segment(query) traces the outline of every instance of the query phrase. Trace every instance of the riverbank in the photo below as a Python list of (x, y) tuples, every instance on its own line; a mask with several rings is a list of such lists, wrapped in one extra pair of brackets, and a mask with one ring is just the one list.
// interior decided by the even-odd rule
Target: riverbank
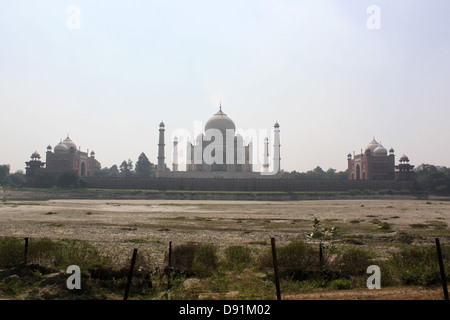
[(440, 196), (434, 196), (426, 194), (413, 192), (406, 190), (357, 190), (341, 191), (281, 192), (263, 192), (231, 191), (194, 191), (162, 190), (116, 189), (101, 189), (83, 188), (65, 189), (51, 188), (47, 189), (43, 188), (22, 188), (20, 189), (3, 189), (2, 200), (5, 201), (19, 200), (28, 201), (41, 201), (53, 199), (115, 199), (130, 200), (134, 199), (147, 200), (218, 200), (241, 201), (290, 201), (313, 200), (362, 200), (366, 199), (370, 200), (398, 200), (433, 199), (445, 201), (450, 200), (450, 197)]

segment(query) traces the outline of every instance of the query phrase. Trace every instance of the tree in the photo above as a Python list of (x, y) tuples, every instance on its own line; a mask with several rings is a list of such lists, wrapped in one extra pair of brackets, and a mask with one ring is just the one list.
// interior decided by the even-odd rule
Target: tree
[(13, 187), (23, 187), (25, 184), (25, 175), (23, 171), (19, 170), (9, 176), (9, 185)]
[(422, 164), (415, 169), (416, 175), (416, 184), (418, 189), (424, 191), (437, 194), (450, 194), (450, 169), (446, 167), (435, 166), (428, 164)]
[(94, 170), (94, 176), (102, 176), (102, 171), (101, 173), (102, 168), (101, 167), (101, 163), (95, 159), (94, 160), (94, 166), (93, 164)]
[(48, 188), (51, 187), (55, 186), (58, 178), (58, 175), (53, 171), (46, 168), (40, 168), (36, 170), (35, 175), (35, 183), (36, 187)]
[(76, 187), (78, 186), (79, 178), (75, 171), (71, 170), (68, 170), (63, 173), (58, 177), (57, 182), (57, 186), (60, 187), (64, 188), (71, 187)]
[(154, 176), (154, 172), (155, 166), (149, 160), (146, 155), (142, 152), (137, 161), (135, 167), (135, 172), (137, 177), (149, 178), (150, 177)]
[(121, 164), (120, 167), (120, 171), (123, 176), (127, 177), (131, 177), (133, 173), (133, 164), (131, 160), (129, 159), (128, 158), (128, 162), (124, 160)]
[(10, 172), (10, 166), (7, 164), (3, 165), (0, 165), (0, 185), (6, 185), (7, 183), (7, 177), (9, 176)]
[(120, 174), (119, 170), (117, 166), (117, 165), (114, 164), (114, 165), (110, 167), (109, 172), (109, 176), (112, 177), (118, 177)]

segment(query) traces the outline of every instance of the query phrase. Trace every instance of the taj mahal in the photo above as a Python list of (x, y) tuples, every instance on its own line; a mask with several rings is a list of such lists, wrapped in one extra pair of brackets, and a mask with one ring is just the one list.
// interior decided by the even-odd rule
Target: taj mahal
[(207, 120), (200, 133), (195, 135), (193, 139), (173, 135), (170, 139), (173, 145), (171, 158), (166, 156), (166, 125), (162, 120), (159, 126), (159, 134), (157, 148), (157, 164), (156, 178), (103, 177), (94, 175), (95, 159), (95, 152), (83, 151), (68, 137), (53, 148), (49, 145), (46, 154), (46, 162), (42, 162), (38, 151), (32, 153), (30, 161), (26, 162), (26, 186), (35, 186), (36, 172), (44, 168), (60, 174), (68, 170), (73, 171), (92, 188), (123, 188), (159, 190), (242, 191), (277, 191), (290, 192), (313, 191), (338, 191), (360, 189), (377, 189), (412, 190), (415, 184), (413, 168), (406, 154), (399, 158), (399, 164), (395, 165), (394, 148), (386, 149), (374, 139), (360, 154), (347, 154), (348, 178), (336, 180), (286, 178), (281, 167), (280, 125), (276, 120), (271, 131), (271, 148), (265, 131), (254, 139), (245, 132), (245, 138), (234, 122), (223, 110), (220, 103), (219, 110)]
[(253, 155), (254, 150), (253, 141), (246, 143), (241, 135), (236, 132), (236, 126), (234, 122), (227, 114), (223, 112), (220, 104), (219, 111), (212, 116), (205, 124), (204, 131), (196, 137), (195, 141), (186, 141), (186, 171), (179, 171), (179, 142), (177, 137), (174, 138), (173, 143), (172, 171), (166, 170), (167, 167), (165, 153), (165, 124), (161, 122), (159, 128), (159, 132), (157, 178), (217, 178), (273, 178), (280, 174), (280, 151), (281, 147), (280, 142), (280, 125), (276, 122), (273, 128), (273, 134), (274, 140), (272, 157), (270, 157), (269, 148), (269, 137), (264, 137), (264, 149), (262, 171), (258, 172), (254, 170)]

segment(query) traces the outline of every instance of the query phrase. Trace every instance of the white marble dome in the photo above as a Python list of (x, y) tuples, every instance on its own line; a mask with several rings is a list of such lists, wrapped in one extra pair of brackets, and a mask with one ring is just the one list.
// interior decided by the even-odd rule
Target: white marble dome
[(231, 129), (233, 132), (237, 129), (234, 123), (221, 109), (209, 119), (206, 123), (205, 127), (205, 131), (209, 130), (210, 129), (215, 129), (219, 130), (225, 135), (227, 130)]

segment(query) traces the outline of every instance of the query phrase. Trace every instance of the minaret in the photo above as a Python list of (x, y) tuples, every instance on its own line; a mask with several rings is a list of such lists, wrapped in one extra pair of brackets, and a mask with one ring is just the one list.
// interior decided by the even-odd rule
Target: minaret
[(158, 158), (157, 156), (158, 162), (157, 167), (157, 171), (161, 172), (165, 170), (165, 161), (164, 150), (165, 146), (164, 139), (164, 133), (165, 129), (164, 128), (165, 126), (163, 122), (160, 123), (159, 131), (159, 135), (158, 154)]
[(274, 126), (274, 156), (273, 160), (274, 162), (273, 171), (275, 174), (280, 172), (280, 159), (281, 161), (280, 152), (280, 146), (281, 148), (280, 141), (280, 131), (278, 122), (276, 122)]
[(269, 145), (269, 139), (266, 137), (264, 141), (264, 150), (263, 167), (263, 172), (268, 172), (269, 166), (269, 151), (268, 153)]
[(173, 158), (172, 171), (178, 171), (178, 138), (176, 137), (174, 137), (173, 144)]

